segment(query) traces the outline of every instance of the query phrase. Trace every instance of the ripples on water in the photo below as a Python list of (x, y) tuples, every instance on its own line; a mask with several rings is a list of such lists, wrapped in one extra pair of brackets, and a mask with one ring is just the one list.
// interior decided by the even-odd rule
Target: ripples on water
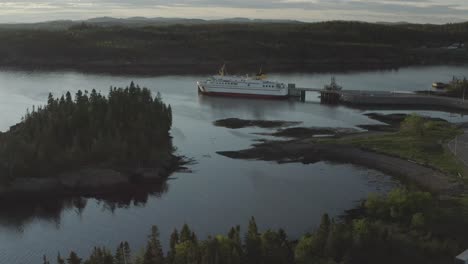
[[(0, 263), (38, 263), (44, 253), (54, 258), (59, 250), (65, 255), (71, 248), (85, 257), (95, 245), (103, 245), (114, 249), (121, 240), (128, 240), (135, 250), (142, 247), (152, 224), (160, 226), (162, 240), (166, 245), (169, 236), (173, 229), (188, 222), (201, 237), (211, 234), (227, 232), (230, 227), (237, 224), (246, 224), (250, 216), (255, 216), (261, 228), (285, 228), (291, 237), (297, 237), (316, 226), (325, 211), (335, 216), (352, 207), (371, 192), (386, 192), (398, 183), (380, 172), (347, 164), (334, 164), (323, 162), (308, 165), (300, 164), (278, 164), (270, 162), (234, 160), (217, 155), (216, 151), (244, 149), (261, 136), (253, 134), (272, 130), (249, 128), (234, 130), (213, 126), (212, 122), (218, 119), (232, 117), (255, 119), (302, 121), (304, 126), (339, 127), (354, 127), (361, 124), (378, 124), (362, 114), (366, 111), (338, 106), (319, 105), (316, 93), (307, 94), (308, 102), (248, 100), (197, 96), (195, 82), (200, 76), (174, 76), (150, 77), (95, 75), (69, 72), (36, 73), (14, 72), (0, 72), (0, 132), (19, 121), (26, 108), (46, 103), (48, 91), (58, 96), (67, 91), (98, 89), (106, 93), (109, 86), (127, 86), (131, 80), (156, 92), (161, 92), (164, 101), (172, 105), (174, 116), (172, 134), (179, 153), (195, 159), (197, 163), (189, 167), (194, 173), (177, 173), (164, 185), (121, 193), (116, 196), (87, 198), (79, 197), (57, 200), (20, 202), (0, 204)], [(336, 74), (338, 81), (347, 89), (408, 90), (426, 90), (434, 80), (447, 81), (454, 74), (468, 73), (468, 67), (418, 67), (392, 71)], [(289, 82), (294, 82), (301, 86), (321, 87), (329, 81), (330, 74), (274, 74), (269, 78)], [(466, 116), (434, 111), (416, 111), (425, 114), (439, 117), (456, 122), (467, 121)]]

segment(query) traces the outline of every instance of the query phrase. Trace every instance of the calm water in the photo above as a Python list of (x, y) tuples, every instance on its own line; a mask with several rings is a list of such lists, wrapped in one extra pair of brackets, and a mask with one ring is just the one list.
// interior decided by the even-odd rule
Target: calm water
[[(278, 164), (270, 162), (233, 160), (217, 155), (216, 151), (241, 149), (248, 147), (258, 137), (252, 132), (262, 132), (267, 130), (249, 128), (234, 130), (212, 126), (212, 122), (218, 119), (230, 117), (302, 121), (306, 126), (351, 127), (362, 124), (377, 124), (363, 115), (364, 111), (342, 107), (320, 105), (315, 94), (309, 94), (306, 102), (248, 100), (224, 98), (198, 97), (194, 83), (200, 76), (175, 76), (151, 77), (95, 75), (70, 72), (35, 73), (0, 71), (0, 130), (4, 131), (19, 120), (27, 108), (45, 103), (49, 91), (59, 96), (67, 90), (96, 89), (106, 93), (110, 85), (117, 86), (127, 86), (131, 80), (156, 92), (160, 92), (166, 102), (171, 104), (174, 114), (174, 123), (172, 134), (179, 153), (195, 159), (197, 163), (190, 166), (192, 173), (175, 173), (164, 186), (156, 186), (150, 191), (137, 191), (131, 194), (102, 199), (82, 198), (60, 201), (34, 202), (1, 208), (0, 213), (0, 263), (38, 263), (44, 253), (54, 258), (59, 250), (66, 255), (72, 248), (82, 255), (88, 254), (93, 245), (103, 245), (113, 248), (122, 240), (128, 240), (135, 249), (142, 247), (151, 225), (156, 224), (160, 227), (162, 239), (165, 244), (171, 231), (185, 223), (190, 224), (201, 237), (216, 233), (224, 233), (233, 225), (240, 224), (244, 227), (250, 216), (255, 216), (261, 228), (285, 228), (290, 236), (295, 237), (315, 227), (325, 211), (335, 216), (352, 207), (369, 193), (386, 191), (396, 185), (391, 178), (379, 172), (346, 164), (332, 164), (322, 162), (310, 165), (296, 164)], [(447, 81), (454, 75), (468, 74), (468, 67), (419, 67), (391, 71), (335, 74), (339, 82), (349, 89), (404, 90), (408, 91), (429, 89), (432, 81)], [(299, 86), (321, 87), (329, 81), (330, 74), (273, 74), (269, 78), (295, 83)], [(457, 114), (431, 111), (418, 111), (424, 114), (445, 118), (455, 122), (468, 121), (465, 117)]]

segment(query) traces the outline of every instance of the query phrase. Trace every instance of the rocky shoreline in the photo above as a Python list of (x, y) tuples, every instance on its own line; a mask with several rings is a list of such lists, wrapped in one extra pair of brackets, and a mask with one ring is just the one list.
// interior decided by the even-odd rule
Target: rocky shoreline
[(0, 185), (0, 198), (5, 199), (29, 199), (33, 197), (63, 197), (81, 195), (91, 196), (118, 192), (122, 190), (141, 185), (156, 184), (163, 182), (174, 172), (185, 168), (182, 166), (189, 163), (181, 157), (171, 155), (169, 158), (152, 167), (141, 168), (121, 169), (89, 166), (79, 169), (61, 173), (55, 177), (43, 178), (23, 177), (17, 178), (7, 185)]
[(445, 174), (433, 168), (404, 159), (370, 151), (347, 145), (325, 144), (315, 142), (305, 139), (285, 141), (267, 141), (259, 144), (255, 144), (252, 148), (238, 151), (221, 151), (217, 153), (230, 158), (239, 159), (251, 159), (269, 161), (275, 161), (279, 163), (300, 162), (307, 164), (322, 161), (326, 161), (344, 163), (349, 163), (381, 171), (408, 181), (436, 193), (453, 193), (461, 190), (461, 186), (450, 181)]
[[(280, 138), (289, 138), (289, 140), (261, 140), (248, 149), (236, 151), (219, 151), (218, 154), (235, 159), (248, 159), (270, 161), (274, 161), (279, 163), (300, 162), (307, 164), (322, 161), (349, 163), (381, 171), (423, 188), (434, 193), (449, 194), (463, 192), (463, 186), (459, 183), (455, 182), (443, 172), (426, 164), (421, 164), (414, 161), (391, 155), (357, 147), (349, 144), (335, 144), (324, 141), (316, 140), (316, 136), (328, 136), (334, 138), (357, 138), (375, 135), (383, 135), (398, 131), (401, 123), (409, 115), (405, 114), (391, 114), (367, 113), (368, 117), (384, 124), (360, 125), (359, 128), (368, 130), (366, 133), (355, 129), (339, 128), (296, 127), (280, 129), (272, 133), (262, 133), (261, 135), (274, 136)], [(440, 118), (424, 117), (425, 120), (436, 121), (446, 121)]]
[(297, 125), (303, 122), (288, 121), (278, 120), (250, 120), (235, 118), (227, 118), (218, 120), (212, 123), (216, 126), (223, 127), (232, 129), (236, 129), (248, 127), (273, 128), (285, 127)]

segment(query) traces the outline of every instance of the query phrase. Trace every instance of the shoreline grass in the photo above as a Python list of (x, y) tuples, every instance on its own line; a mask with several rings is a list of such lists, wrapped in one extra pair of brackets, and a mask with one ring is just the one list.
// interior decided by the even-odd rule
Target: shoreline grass
[(327, 143), (347, 144), (361, 148), (406, 159), (418, 163), (435, 168), (452, 176), (457, 176), (458, 174), (465, 175), (464, 165), (447, 149), (446, 145), (450, 140), (463, 133), (460, 129), (453, 125), (446, 122), (424, 120), (424, 118), (416, 115), (409, 115), (402, 123), (399, 131), (382, 135), (372, 135), (365, 137), (342, 138), (331, 140), (326, 140)]

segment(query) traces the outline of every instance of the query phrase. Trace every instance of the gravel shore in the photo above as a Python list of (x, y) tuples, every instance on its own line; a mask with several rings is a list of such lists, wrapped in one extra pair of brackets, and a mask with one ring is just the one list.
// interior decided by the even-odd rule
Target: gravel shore
[(461, 187), (458, 183), (453, 183), (448, 176), (438, 170), (421, 165), (409, 160), (369, 151), (348, 145), (328, 144), (324, 144), (305, 139), (285, 141), (270, 141), (255, 145), (249, 149), (237, 151), (226, 151), (218, 152), (218, 154), (228, 157), (238, 159), (251, 159), (282, 162), (293, 162), (314, 163), (320, 161), (328, 161), (354, 164), (378, 170), (414, 183), (429, 191), (437, 193), (452, 193), (460, 191)]

